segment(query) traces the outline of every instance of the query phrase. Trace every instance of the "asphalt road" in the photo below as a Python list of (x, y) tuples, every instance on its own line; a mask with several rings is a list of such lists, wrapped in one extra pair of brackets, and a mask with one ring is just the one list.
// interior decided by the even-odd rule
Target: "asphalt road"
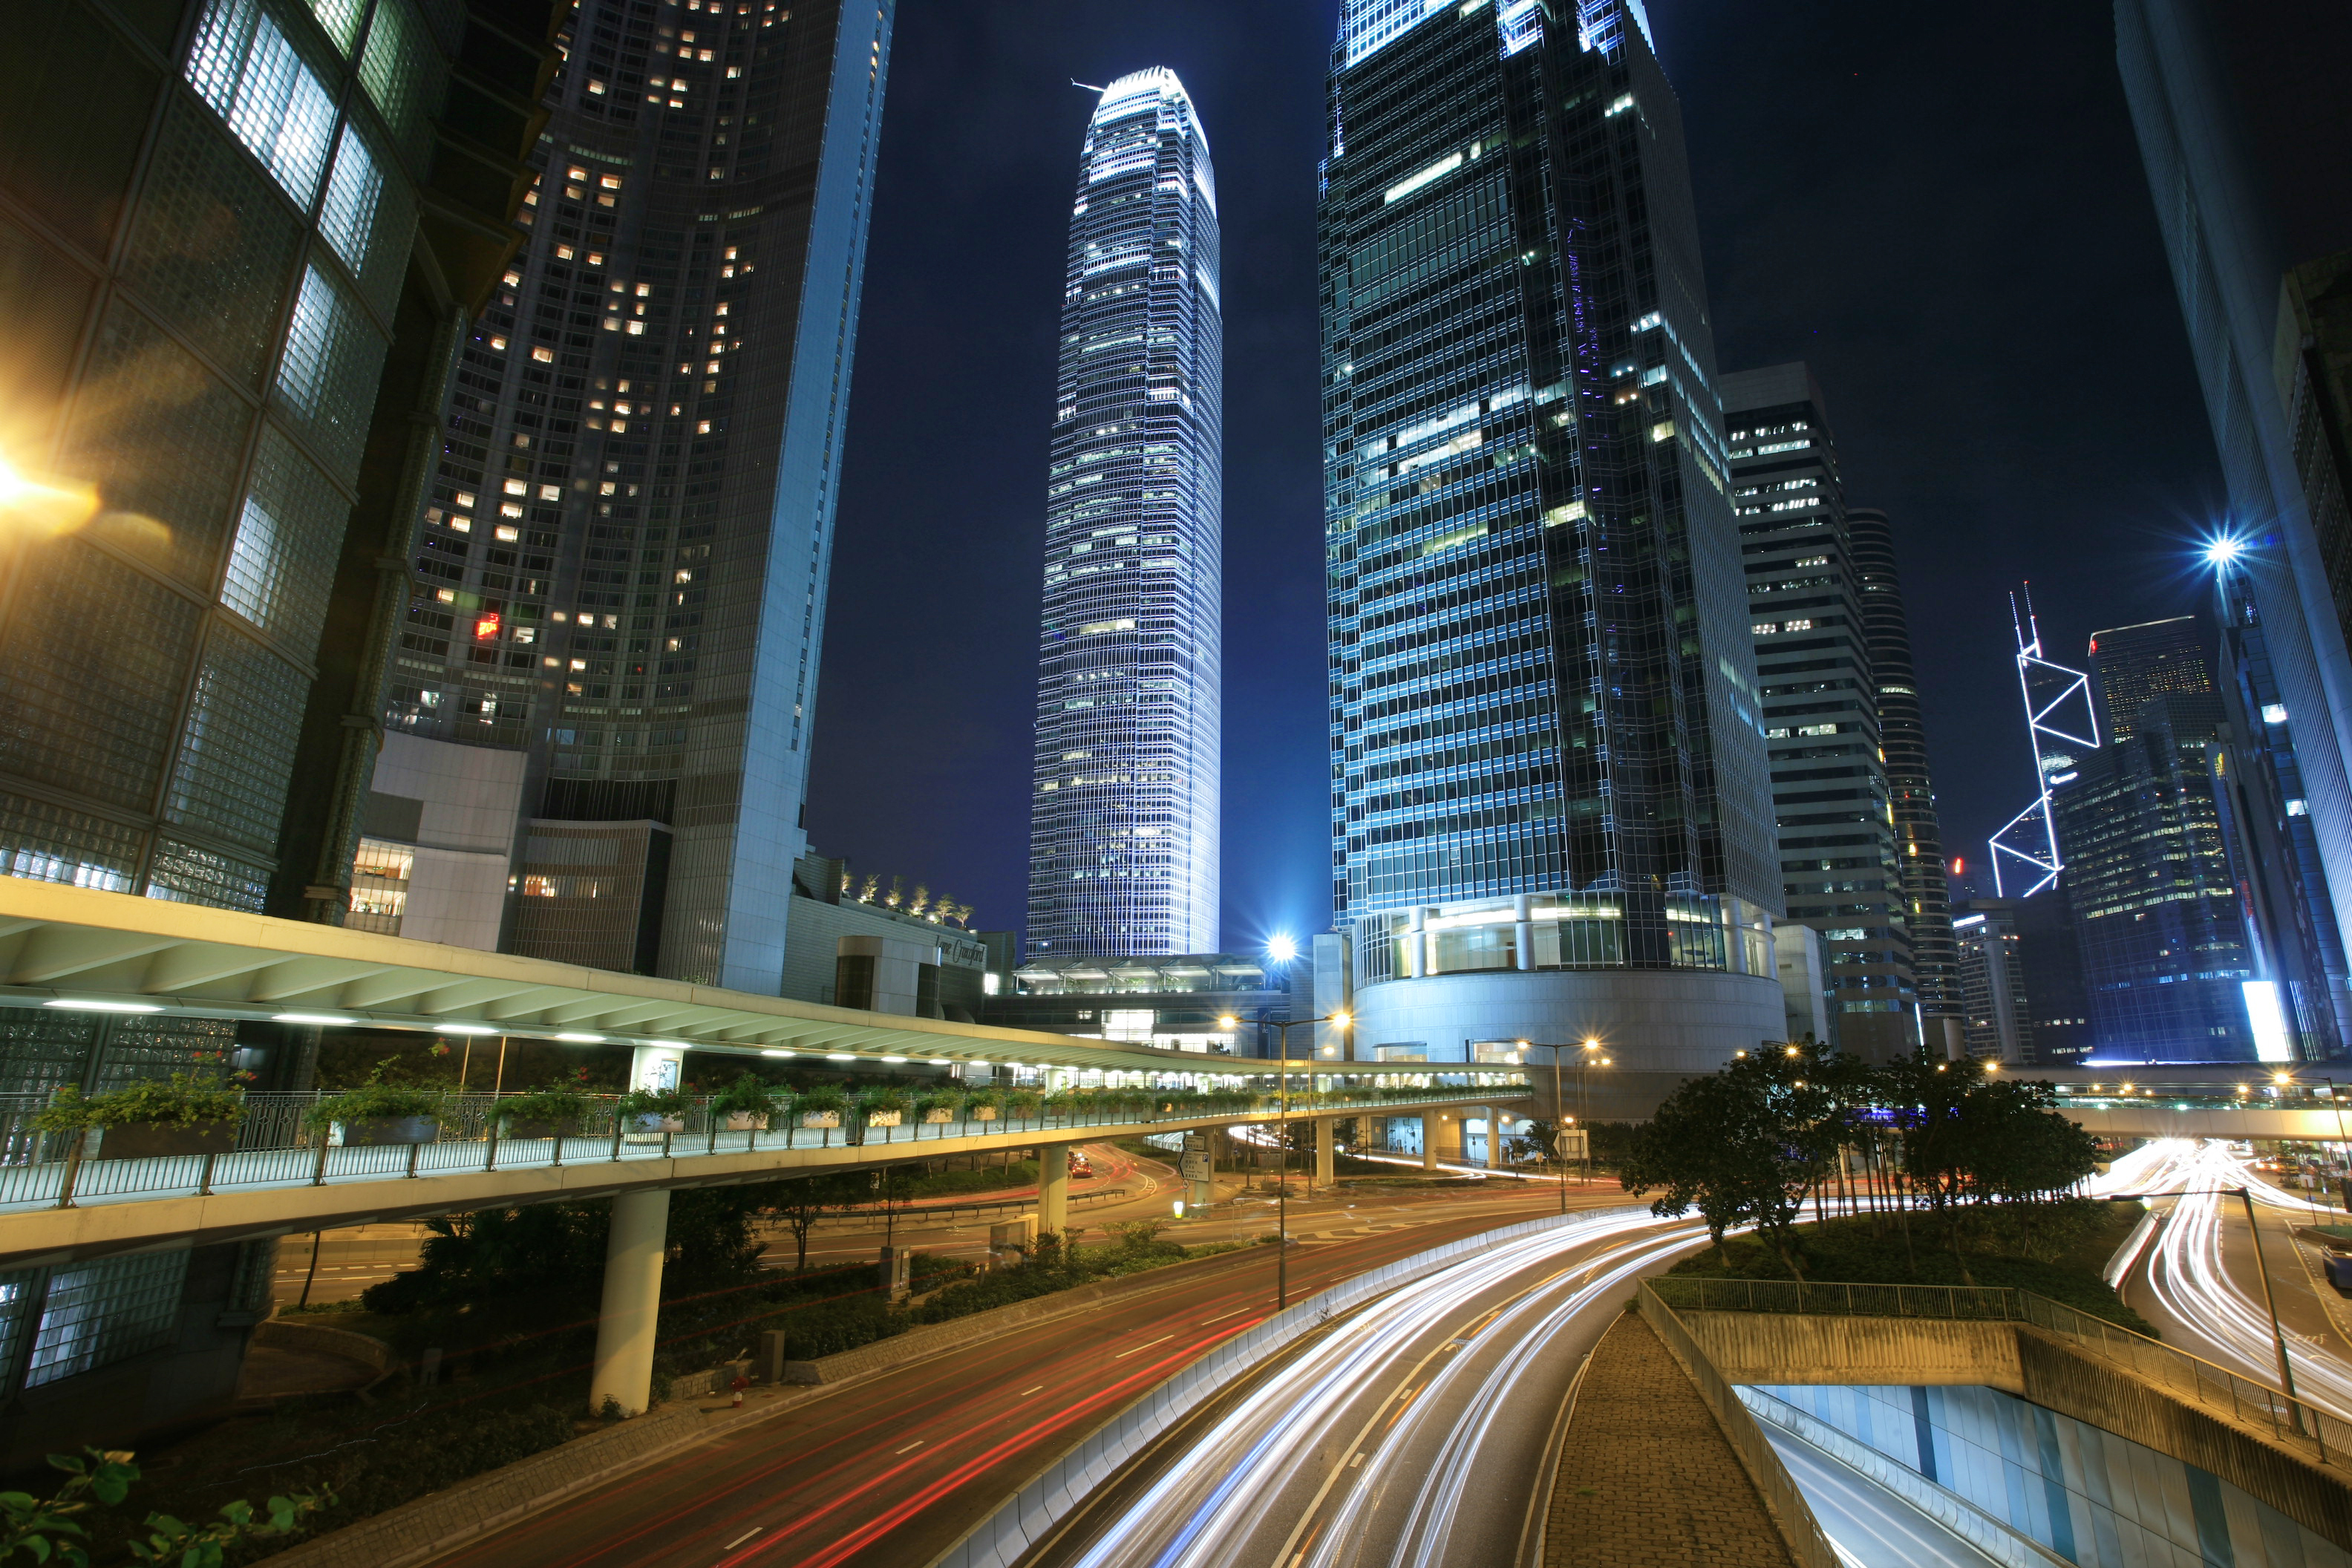
[[(2290, 1229), (2296, 1224), (2330, 1223), (2331, 1213), (2269, 1184), (2219, 1142), (2173, 1139), (2148, 1145), (2116, 1162), (2109, 1181), (2117, 1190), (2183, 1192), (2181, 1197), (2157, 1200), (2164, 1226), (2126, 1279), (2121, 1292), (2127, 1303), (2156, 1324), (2164, 1341), (2273, 1387), (2280, 1380), (2263, 1278), (2266, 1271), (2299, 1394), (2332, 1415), (2352, 1416), (2352, 1302), (2324, 1303)], [(2249, 1186), (2262, 1231), (2262, 1272), (2241, 1199), (2216, 1190)]]
[(1107, 1486), (1038, 1559), (1039, 1568), (1091, 1568), (1165, 1563), (1297, 1568), (1495, 1568), (1519, 1562), (1553, 1427), (1579, 1364), (1632, 1293), (1633, 1280), (1704, 1242), (1703, 1228), (1628, 1209), (1556, 1234), (1525, 1237), (1450, 1265), (1339, 1319)]
[[(1054, 1454), (1202, 1354), (1272, 1314), (1275, 1254), (1270, 1247), (1220, 1256), (1160, 1271), (1150, 1292), (1105, 1310), (1037, 1325), (794, 1406), (470, 1546), (442, 1563), (502, 1568), (834, 1568), (837, 1563), (897, 1568), (926, 1562), (992, 1510)], [(1335, 1205), (1307, 1212), (1307, 1231), (1357, 1233), (1294, 1247), (1289, 1266), (1294, 1298), (1446, 1240), (1557, 1210), (1557, 1188), (1500, 1186), (1468, 1202), (1449, 1192), (1350, 1210)]]
[(1796, 1482), (1822, 1529), (1844, 1559), (1857, 1568), (1999, 1568), (1992, 1558), (1893, 1491), (1783, 1429), (1766, 1423), (1763, 1431)]

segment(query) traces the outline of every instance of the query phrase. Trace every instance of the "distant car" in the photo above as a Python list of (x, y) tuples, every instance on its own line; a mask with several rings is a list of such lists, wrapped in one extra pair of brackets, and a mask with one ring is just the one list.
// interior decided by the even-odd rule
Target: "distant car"
[(1070, 1175), (1092, 1177), (1093, 1173), (1090, 1163), (1083, 1153), (1074, 1151), (1067, 1154), (1067, 1172)]

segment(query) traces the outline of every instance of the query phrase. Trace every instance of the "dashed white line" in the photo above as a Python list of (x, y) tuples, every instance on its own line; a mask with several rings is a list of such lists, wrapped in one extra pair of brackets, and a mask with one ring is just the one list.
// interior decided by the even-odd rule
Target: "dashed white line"
[(924, 1445), (927, 1440), (923, 1439), (917, 1440), (894, 1451), (894, 1455), (902, 1455)]
[(1174, 1337), (1173, 1332), (1147, 1342), (1116, 1353), (1113, 1359), (1122, 1359)]
[(721, 1551), (730, 1551), (762, 1532), (764, 1527), (755, 1527), (726, 1544)]

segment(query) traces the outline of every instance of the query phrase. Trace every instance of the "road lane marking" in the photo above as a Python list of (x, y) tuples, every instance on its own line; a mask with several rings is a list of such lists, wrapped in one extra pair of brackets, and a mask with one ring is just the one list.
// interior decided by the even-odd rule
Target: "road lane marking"
[(1023, 1391), (1017, 1397), (1024, 1397), (1041, 1391), (1045, 1385), (1041, 1384)]
[(902, 1455), (922, 1446), (928, 1440), (919, 1439), (914, 1442), (898, 1449), (894, 1450), (894, 1455)]
[(1201, 1321), (1201, 1326), (1205, 1326), (1215, 1323), (1232, 1316), (1249, 1310), (1249, 1308), (1245, 1307), (1228, 1311), (1207, 1320)]
[(1133, 1347), (1129, 1350), (1115, 1353), (1114, 1359), (1122, 1359), (1174, 1337), (1173, 1332), (1160, 1336), (1150, 1342)]
[(723, 1547), (721, 1551), (730, 1551), (762, 1532), (765, 1527), (754, 1527)]

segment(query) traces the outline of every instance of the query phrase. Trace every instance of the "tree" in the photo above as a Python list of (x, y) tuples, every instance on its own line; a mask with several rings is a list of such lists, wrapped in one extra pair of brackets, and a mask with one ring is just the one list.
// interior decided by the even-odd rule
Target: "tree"
[(805, 1272), (809, 1236), (814, 1225), (828, 1214), (859, 1206), (871, 1200), (873, 1189), (871, 1177), (865, 1173), (845, 1172), (812, 1175), (776, 1183), (767, 1210), (792, 1228), (796, 1247), (795, 1273)]
[[(141, 1474), (129, 1452), (90, 1449), (87, 1460), (52, 1454), (48, 1462), (68, 1477), (54, 1496), (42, 1500), (22, 1491), (0, 1491), (0, 1563), (14, 1561), (20, 1553), (41, 1564), (55, 1562), (88, 1568), (86, 1520), (94, 1507), (110, 1508), (121, 1504)], [(252, 1504), (239, 1500), (222, 1507), (220, 1521), (192, 1526), (163, 1513), (149, 1514), (142, 1527), (145, 1532), (124, 1542), (138, 1563), (184, 1568), (220, 1568), (225, 1549), (239, 1541), (289, 1534), (300, 1528), (303, 1518), (336, 1501), (331, 1492), (269, 1498), (267, 1519), (257, 1521)]]
[(1722, 1258), (1724, 1236), (1734, 1226), (1752, 1223), (1797, 1279), (1804, 1277), (1793, 1230), (1807, 1197), (1826, 1173), (1847, 1134), (1853, 1113), (1835, 1086), (1846, 1070), (1843, 1063), (1816, 1045), (1748, 1051), (1717, 1074), (1687, 1081), (1636, 1134), (1620, 1177), (1629, 1194), (1664, 1189), (1651, 1212), (1669, 1218), (1697, 1208)]

